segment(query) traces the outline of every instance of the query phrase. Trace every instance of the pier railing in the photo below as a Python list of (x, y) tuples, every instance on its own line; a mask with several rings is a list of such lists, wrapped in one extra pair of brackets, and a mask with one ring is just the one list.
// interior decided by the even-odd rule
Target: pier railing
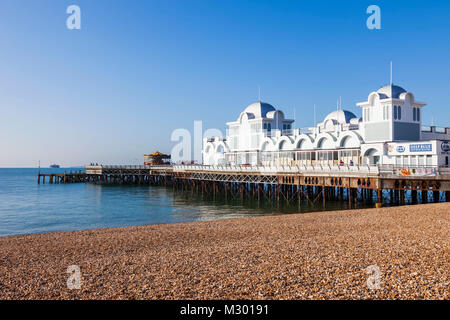
[(172, 166), (168, 165), (89, 165), (91, 166), (86, 166), (86, 168), (95, 169), (143, 169), (162, 168), (168, 168)]
[(397, 176), (401, 175), (422, 176), (427, 176), (450, 175), (450, 167), (428, 166), (409, 166), (387, 165), (357, 165), (353, 166), (345, 165), (336, 166), (324, 165), (306, 165), (304, 166), (300, 165), (292, 166), (288, 165), (270, 166), (244, 166), (222, 165), (173, 165), (173, 171), (217, 171), (222, 172), (263, 173), (300, 173), (304, 172), (311, 173), (339, 173), (372, 174), (394, 175)]
[(343, 165), (334, 166), (328, 165), (303, 165), (253, 166), (223, 165), (208, 165), (184, 164), (171, 166), (165, 165), (108, 165), (86, 166), (86, 174), (99, 174), (109, 170), (167, 170), (178, 172), (190, 171), (203, 172), (209, 171), (220, 172), (249, 173), (271, 174), (274, 173), (319, 173), (362, 174), (381, 175), (385, 176), (389, 175), (398, 176), (427, 176), (450, 175), (450, 167), (428, 166), (409, 166), (387, 165), (353, 165), (355, 166)]
[(331, 166), (327, 165), (305, 166), (298, 165), (294, 166), (285, 165), (273, 166), (242, 166), (220, 165), (176, 165), (172, 167), (174, 171), (211, 171), (234, 172), (238, 172), (249, 173), (253, 172), (266, 173), (293, 173), (306, 172), (317, 173), (315, 172), (326, 173), (330, 172), (353, 173), (378, 174), (379, 170), (378, 166)]

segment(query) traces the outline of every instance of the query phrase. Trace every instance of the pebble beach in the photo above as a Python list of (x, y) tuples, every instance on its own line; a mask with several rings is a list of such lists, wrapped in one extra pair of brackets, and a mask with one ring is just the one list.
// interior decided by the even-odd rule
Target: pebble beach
[[(250, 218), (106, 229), (0, 237), (0, 299), (448, 299), (450, 279), (450, 203), (432, 204), (374, 209), (361, 209)], [(79, 266), (81, 274), (80, 289), (69, 289), (67, 268), (73, 265)]]

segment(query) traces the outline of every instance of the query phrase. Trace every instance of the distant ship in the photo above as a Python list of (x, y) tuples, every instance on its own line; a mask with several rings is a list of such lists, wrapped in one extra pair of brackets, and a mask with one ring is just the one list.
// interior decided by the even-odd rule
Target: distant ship
[(60, 168), (60, 165), (55, 164), (51, 164), (50, 167), (51, 168)]

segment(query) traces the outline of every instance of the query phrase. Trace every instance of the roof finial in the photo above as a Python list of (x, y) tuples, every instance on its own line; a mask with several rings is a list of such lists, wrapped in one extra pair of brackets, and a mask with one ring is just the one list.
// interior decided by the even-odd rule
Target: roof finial
[(393, 83), (393, 74), (392, 61), (390, 61), (390, 83), (391, 87)]

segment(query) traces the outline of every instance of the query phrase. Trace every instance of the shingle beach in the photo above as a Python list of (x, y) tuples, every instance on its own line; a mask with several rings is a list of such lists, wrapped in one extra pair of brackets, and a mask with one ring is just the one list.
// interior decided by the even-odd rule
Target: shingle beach
[[(448, 299), (450, 279), (450, 203), (441, 203), (399, 207), (285, 215), (279, 216), (134, 227), (4, 237), (0, 238), (0, 299)], [(81, 289), (67, 289), (67, 267), (78, 264), (81, 271)]]

